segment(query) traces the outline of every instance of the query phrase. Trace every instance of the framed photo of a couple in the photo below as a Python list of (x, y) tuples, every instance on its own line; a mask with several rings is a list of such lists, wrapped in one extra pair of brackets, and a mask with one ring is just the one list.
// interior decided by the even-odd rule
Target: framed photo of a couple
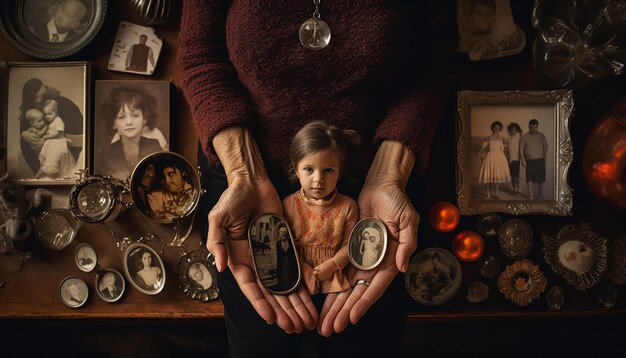
[(567, 181), (568, 171), (572, 161), (573, 149), (569, 131), (569, 122), (574, 110), (572, 90), (536, 91), (467, 91), (458, 92), (457, 111), (457, 203), (462, 215), (471, 215), (489, 212), (502, 212), (516, 215), (534, 213), (562, 216), (572, 215), (572, 194)]
[(85, 114), (89, 112), (88, 104), (90, 67), (88, 62), (61, 62), (47, 63), (9, 62), (7, 66), (6, 81), (7, 94), (6, 102), (6, 169), (11, 179), (22, 185), (39, 185), (74, 184), (80, 170), (88, 167), (89, 129)]

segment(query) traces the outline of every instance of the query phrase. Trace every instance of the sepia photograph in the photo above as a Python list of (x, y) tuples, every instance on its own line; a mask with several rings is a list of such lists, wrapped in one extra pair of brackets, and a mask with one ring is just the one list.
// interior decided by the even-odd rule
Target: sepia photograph
[(214, 299), (219, 296), (219, 289), (217, 283), (217, 272), (214, 262), (214, 257), (204, 248), (189, 251), (181, 257), (177, 266), (178, 286), (190, 299), (206, 302)]
[(162, 39), (158, 36), (153, 28), (131, 23), (126, 21), (121, 21), (118, 30), (110, 56), (108, 66), (108, 70), (147, 75), (153, 75), (163, 43)]
[(78, 177), (79, 171), (87, 167), (87, 158), (89, 158), (88, 122), (84, 116), (88, 111), (88, 92), (89, 66), (87, 62), (24, 63), (9, 63), (7, 119), (7, 171), (11, 179), (23, 185), (73, 184)]
[(263, 214), (251, 221), (248, 232), (249, 239), (252, 250), (253, 259), (257, 276), (264, 286), (273, 293), (282, 294), (286, 294), (294, 290), (300, 282), (300, 268), (293, 238), (291, 231), (286, 221), (282, 218), (278, 216), (270, 214)]
[(71, 276), (64, 279), (61, 283), (59, 287), (59, 294), (60, 298), (64, 304), (71, 308), (77, 308), (83, 306), (86, 302), (88, 298), (89, 293), (88, 288), (85, 282), (81, 278)]
[(469, 215), (493, 211), (520, 214), (530, 212), (541, 212), (556, 215), (570, 215), (572, 200), (566, 177), (571, 161), (571, 143), (568, 126), (573, 107), (573, 100), (570, 90), (547, 92), (486, 92), (460, 91), (458, 101), (457, 185), (459, 189), (458, 200), (461, 213)]
[(451, 252), (440, 248), (429, 248), (413, 255), (410, 260), (409, 267), (405, 276), (405, 281), (406, 287), (411, 296), (419, 303), (429, 306), (436, 306), (447, 302), (453, 298), (459, 290), (462, 279), (461, 265)]
[(356, 267), (363, 270), (369, 270), (375, 268), (383, 260), (387, 245), (387, 232), (384, 224), (380, 221), (373, 218), (367, 218), (357, 222), (351, 232), (349, 242), (349, 261)]
[(92, 246), (86, 243), (81, 243), (76, 247), (75, 252), (75, 259), (77, 266), (81, 271), (86, 272), (91, 272), (96, 268), (97, 264), (97, 254)]
[(129, 178), (136, 165), (145, 157), (156, 152), (169, 150), (170, 136), (170, 81), (126, 81), (98, 80), (95, 85), (94, 152), (94, 173), (113, 177), (122, 180)]
[(98, 296), (103, 300), (110, 303), (118, 301), (122, 296), (125, 290), (125, 282), (123, 277), (120, 272), (112, 269), (107, 269), (98, 273), (96, 280), (96, 284)]
[(170, 223), (177, 219), (186, 217), (194, 211), (200, 199), (200, 180), (196, 169), (190, 164), (188, 160), (176, 153), (170, 152), (158, 152), (148, 156), (139, 163), (132, 174), (130, 182), (130, 190), (134, 205), (148, 218), (159, 223)]
[(10, 42), (21, 51), (33, 57), (44, 59), (57, 59), (66, 57), (77, 52), (86, 46), (96, 35), (104, 22), (107, 0), (16, 0), (3, 2), (0, 14), (0, 26)]
[(165, 267), (159, 255), (148, 245), (141, 243), (133, 243), (126, 249), (124, 257), (124, 268), (125, 274), (131, 285), (143, 293), (150, 295), (158, 294), (163, 288), (165, 283)]
[(467, 53), (471, 61), (476, 61), (513, 55), (522, 51), (526, 43), (526, 37), (524, 33), (515, 23), (513, 18), (509, 0), (457, 0), (457, 24), (459, 35), (458, 52)]

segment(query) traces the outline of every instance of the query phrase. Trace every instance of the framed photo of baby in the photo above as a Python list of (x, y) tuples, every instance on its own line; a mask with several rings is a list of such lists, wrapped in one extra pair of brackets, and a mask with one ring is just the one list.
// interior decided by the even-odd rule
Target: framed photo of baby
[(98, 80), (95, 84), (94, 155), (94, 174), (106, 175), (123, 180), (129, 178), (136, 165), (144, 158), (153, 153), (169, 150), (170, 136), (170, 81), (130, 81)]
[(457, 199), (459, 209), (464, 216), (489, 212), (503, 212), (513, 214), (540, 213), (563, 216), (571, 215), (572, 203), (572, 194), (567, 181), (567, 174), (572, 160), (573, 150), (569, 130), (569, 121), (573, 113), (573, 96), (570, 90), (549, 91), (515, 91), (493, 92), (460, 91), (458, 95), (457, 125)]
[(9, 62), (7, 68), (7, 85), (6, 169), (11, 179), (23, 185), (73, 184), (78, 177), (79, 171), (88, 167), (89, 129), (85, 114), (89, 112), (88, 104), (90, 67), (88, 62), (61, 62), (47, 63)]

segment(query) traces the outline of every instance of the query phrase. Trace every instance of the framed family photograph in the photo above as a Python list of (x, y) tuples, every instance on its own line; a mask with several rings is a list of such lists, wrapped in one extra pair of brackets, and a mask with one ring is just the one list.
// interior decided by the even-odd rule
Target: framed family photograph
[(86, 113), (89, 113), (89, 88), (90, 66), (88, 62), (63, 62), (45, 63), (9, 62), (7, 68), (6, 84), (8, 89), (6, 119), (6, 169), (11, 179), (22, 185), (38, 185), (73, 184), (79, 176), (79, 171), (88, 167), (89, 150), (89, 123), (86, 119)]
[(572, 90), (556, 90), (551, 91), (512, 91), (494, 92), (462, 91), (458, 92), (457, 129), (457, 203), (462, 215), (471, 215), (492, 212), (503, 212), (513, 214), (539, 213), (562, 216), (572, 215), (572, 194), (567, 178), (573, 155), (573, 148), (569, 130), (569, 124), (574, 108)]
[(170, 136), (170, 81), (131, 81), (97, 80), (95, 84), (94, 153), (94, 173), (124, 180), (130, 177), (136, 165), (144, 158), (152, 153), (169, 150)]
[(102, 26), (106, 14), (107, 0), (16, 0), (14, 1), (3, 1), (0, 7), (0, 28), (11, 43), (19, 50), (31, 56), (43, 59), (56, 59), (66, 57), (79, 51), (92, 41)]
[(110, 303), (117, 302), (122, 296), (125, 290), (125, 280), (119, 271), (112, 269), (106, 269), (99, 272), (98, 273), (95, 280), (95, 286), (97, 289), (98, 296), (104, 301)]

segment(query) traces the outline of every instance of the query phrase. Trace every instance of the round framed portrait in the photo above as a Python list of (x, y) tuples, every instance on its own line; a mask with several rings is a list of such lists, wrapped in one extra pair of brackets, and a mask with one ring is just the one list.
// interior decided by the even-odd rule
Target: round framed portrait
[(134, 243), (127, 247), (124, 254), (124, 258), (123, 262), (125, 275), (131, 285), (141, 292), (148, 295), (154, 295), (159, 293), (164, 288), (166, 276), (164, 264), (159, 255), (148, 245), (141, 243)]
[(219, 292), (217, 285), (217, 271), (214, 265), (214, 257), (205, 249), (197, 249), (189, 252), (181, 257), (177, 266), (178, 280), (178, 286), (189, 298), (205, 302), (218, 298)]
[(77, 277), (71, 276), (66, 278), (59, 284), (59, 296), (62, 302), (67, 306), (71, 308), (77, 308), (83, 306), (86, 302), (89, 295), (89, 291), (87, 286), (85, 282), (81, 279)]
[(89, 272), (93, 271), (96, 267), (98, 258), (96, 252), (92, 246), (86, 243), (82, 243), (75, 247), (74, 256), (77, 267), (84, 272)]
[(13, 1), (3, 1), (0, 6), (0, 28), (10, 42), (19, 50), (31, 56), (43, 59), (56, 59), (66, 57), (79, 51), (92, 41), (102, 26), (106, 14), (107, 0), (15, 0)]
[(607, 239), (599, 236), (587, 222), (579, 225), (567, 225), (560, 229), (555, 237), (542, 235), (544, 259), (550, 266), (555, 273), (561, 275), (568, 284), (582, 291), (595, 286), (603, 277), (608, 265), (607, 258)]
[(117, 301), (121, 298), (125, 291), (125, 281), (122, 275), (119, 271), (112, 269), (106, 269), (101, 271), (96, 275), (95, 286), (97, 289), (97, 293), (100, 298), (106, 302), (112, 303)]
[(405, 285), (410, 295), (419, 303), (429, 306), (436, 306), (447, 302), (455, 296), (461, 286), (462, 276), (461, 265), (454, 255), (449, 251), (439, 248), (429, 248), (413, 255), (410, 260), (408, 269), (405, 275)]
[(251, 220), (248, 230), (248, 236), (256, 275), (261, 282), (270, 292), (281, 295), (290, 293), (297, 288), (301, 280), (301, 269), (291, 229), (285, 219), (273, 214), (262, 214)]
[(526, 306), (539, 297), (544, 290), (547, 284), (547, 280), (545, 276), (540, 270), (539, 266), (535, 265), (530, 260), (518, 260), (507, 266), (506, 268), (498, 278), (497, 283), (500, 292), (504, 294), (506, 298), (510, 300), (518, 306)]
[(124, 184), (118, 180), (100, 176), (88, 176), (80, 178), (70, 191), (69, 200), (70, 209), (73, 215), (84, 223), (102, 223), (109, 222), (115, 219), (125, 206), (123, 200)]
[(176, 153), (163, 151), (149, 155), (139, 162), (131, 174), (130, 183), (131, 196), (134, 204), (144, 216), (158, 223), (171, 223), (176, 219), (185, 217), (192, 213), (199, 201), (201, 192), (200, 179), (197, 171), (188, 160)]
[(383, 223), (379, 220), (372, 218), (367, 218), (357, 222), (351, 232), (349, 240), (349, 247), (348, 252), (350, 262), (356, 267), (363, 270), (370, 270), (378, 266), (382, 260), (386, 251), (388, 240), (387, 230)]

